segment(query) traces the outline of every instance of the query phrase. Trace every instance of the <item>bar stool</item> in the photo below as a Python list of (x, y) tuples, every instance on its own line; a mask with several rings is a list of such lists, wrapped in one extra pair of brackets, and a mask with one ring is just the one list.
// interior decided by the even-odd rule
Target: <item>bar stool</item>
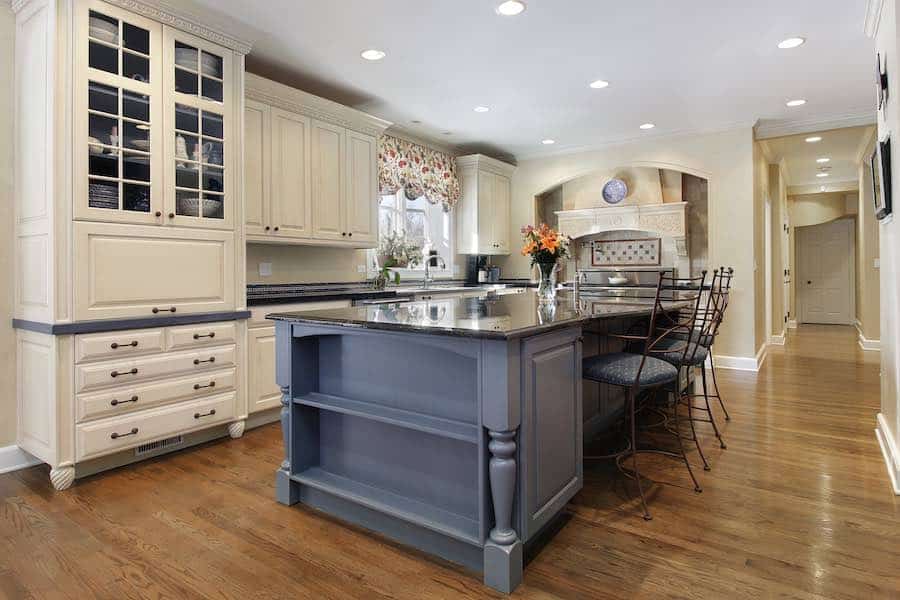
[[(626, 414), (630, 435), (626, 448), (608, 457), (616, 459), (617, 466), (625, 473), (621, 463), (628, 458), (632, 459), (632, 472), (638, 488), (644, 520), (653, 519), (647, 507), (637, 459), (639, 453), (655, 453), (677, 458), (683, 461), (694, 484), (695, 493), (702, 491), (685, 452), (682, 436), (676, 435), (680, 452), (676, 453), (659, 449), (638, 449), (636, 435), (636, 415), (638, 411), (638, 400), (646, 398), (648, 394), (670, 387), (678, 390), (679, 370), (671, 363), (651, 355), (662, 343), (666, 343), (666, 352), (687, 354), (690, 344), (682, 341), (680, 346), (667, 344), (671, 334), (677, 332), (691, 334), (701, 298), (699, 292), (688, 311), (689, 317), (657, 333), (657, 316), (673, 309), (664, 305), (663, 291), (677, 284), (675, 279), (661, 274), (658, 281), (654, 303), (645, 334), (607, 334), (608, 336), (640, 347), (640, 352), (618, 352), (583, 358), (582, 375), (584, 379), (626, 389)], [(679, 426), (679, 407), (681, 403), (677, 401), (674, 414), (676, 431)], [(704, 271), (703, 277), (690, 281), (702, 287), (706, 275)], [(689, 419), (691, 407), (688, 403)]]
[(713, 300), (714, 314), (715, 323), (710, 337), (704, 342), (709, 351), (709, 362), (714, 393), (709, 396), (717, 399), (723, 411), (726, 421), (730, 421), (731, 419), (717, 385), (714, 355), (712, 348), (724, 318), (726, 310), (729, 304), (732, 281), (734, 273), (734, 269), (730, 267), (726, 269), (723, 265), (719, 270), (719, 277), (718, 284), (714, 284), (710, 292)]

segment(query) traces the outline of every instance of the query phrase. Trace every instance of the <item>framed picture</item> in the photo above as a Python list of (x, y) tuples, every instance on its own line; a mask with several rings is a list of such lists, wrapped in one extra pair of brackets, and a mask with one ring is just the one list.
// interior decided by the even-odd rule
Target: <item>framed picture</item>
[(879, 142), (870, 159), (870, 165), (872, 180), (875, 215), (880, 221), (892, 213), (891, 168), (891, 161), (890, 136)]

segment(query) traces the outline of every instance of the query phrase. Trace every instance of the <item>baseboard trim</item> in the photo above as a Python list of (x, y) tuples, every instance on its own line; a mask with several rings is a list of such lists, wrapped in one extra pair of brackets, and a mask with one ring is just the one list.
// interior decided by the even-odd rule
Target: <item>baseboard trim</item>
[(41, 463), (42, 461), (15, 445), (12, 445), (4, 447), (0, 447), (0, 474), (11, 472), (30, 467)]
[(858, 345), (865, 351), (880, 351), (880, 339), (870, 339), (865, 337), (863, 333), (860, 321), (858, 319), (853, 323), (858, 333)]
[(798, 324), (797, 320), (793, 319), (789, 319), (787, 325), (789, 330), (790, 329), (797, 329), (798, 325)]
[(888, 472), (894, 494), (900, 496), (900, 452), (894, 443), (882, 413), (878, 413), (876, 419), (877, 425), (875, 430), (875, 434), (882, 452)]
[(785, 345), (786, 337), (784, 332), (780, 333), (782, 334), (774, 335), (770, 336), (768, 343), (770, 345), (782, 346)]
[[(740, 357), (719, 355), (715, 355), (714, 358), (716, 368), (745, 371), (757, 372), (762, 364), (759, 353), (756, 357)], [(765, 345), (761, 351), (764, 353)], [(764, 354), (761, 359), (764, 360)]]
[(263, 411), (251, 414), (247, 417), (246, 424), (246, 429), (251, 429), (269, 424), (280, 420), (281, 407), (275, 407)]

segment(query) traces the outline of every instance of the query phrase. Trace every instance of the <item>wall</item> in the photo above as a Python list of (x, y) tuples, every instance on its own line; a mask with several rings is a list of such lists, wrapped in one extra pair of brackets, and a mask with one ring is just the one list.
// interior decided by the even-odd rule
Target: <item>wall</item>
[(856, 316), (860, 333), (869, 340), (880, 340), (880, 270), (874, 266), (879, 257), (879, 226), (874, 214), (874, 206), (871, 171), (868, 160), (875, 147), (875, 131), (872, 135), (860, 158), (859, 173), (859, 186), (857, 216), (857, 279)]
[(659, 169), (654, 168), (626, 167), (620, 165), (615, 168), (596, 172), (564, 182), (562, 186), (564, 210), (568, 210), (594, 207), (603, 204), (602, 197), (602, 188), (612, 178), (622, 179), (626, 183), (628, 190), (627, 197), (617, 206), (623, 206), (645, 204), (659, 204), (663, 202), (663, 196)]
[[(358, 250), (309, 246), (298, 246), (259, 244), (247, 244), (247, 284), (321, 283), (354, 282), (365, 280), (366, 274), (358, 272), (357, 265), (366, 265), (366, 250)], [(272, 262), (272, 276), (260, 277), (258, 266), (260, 262)]]
[(821, 224), (852, 215), (856, 213), (857, 195), (840, 192), (794, 195), (788, 197), (788, 207), (792, 226), (797, 227)]
[(767, 343), (770, 332), (766, 332), (766, 281), (765, 254), (766, 202), (769, 192), (769, 166), (759, 143), (754, 141), (753, 148), (753, 237), (754, 261), (753, 281), (756, 301), (754, 305), (754, 327), (756, 344), (755, 348), (757, 352)]
[[(529, 160), (520, 162), (512, 181), (511, 231), (516, 233), (521, 225), (535, 222), (535, 197), (565, 182), (591, 174), (601, 174), (596, 182), (625, 165), (670, 169), (689, 173), (708, 179), (710, 230), (710, 264), (735, 267), (734, 292), (729, 314), (718, 343), (717, 354), (748, 359), (754, 357), (757, 349), (754, 321), (755, 286), (753, 280), (753, 234), (746, 224), (754, 222), (753, 197), (752, 129), (748, 128), (704, 134), (654, 138), (588, 151)], [(531, 277), (528, 259), (515, 253), (497, 261), (503, 267), (505, 277)], [(595, 188), (592, 193), (596, 199), (599, 191)]]
[(13, 309), (13, 266), (14, 219), (13, 214), (13, 148), (9, 141), (13, 139), (14, 89), (14, 16), (8, 4), (0, 1), (0, 138), (7, 143), (0, 144), (0, 246), (0, 282), (4, 283), (0, 288), (0, 448), (14, 443), (16, 435), (15, 352), (15, 336), (11, 324)]
[(771, 221), (766, 225), (770, 227), (771, 245), (771, 279), (769, 283), (772, 291), (771, 300), (772, 304), (771, 308), (772, 314), (771, 329), (768, 333), (769, 336), (779, 336), (784, 334), (786, 326), (785, 301), (784, 270), (790, 268), (787, 258), (787, 251), (788, 237), (784, 227), (787, 222), (787, 188), (783, 164), (769, 164), (769, 196), (771, 203)]

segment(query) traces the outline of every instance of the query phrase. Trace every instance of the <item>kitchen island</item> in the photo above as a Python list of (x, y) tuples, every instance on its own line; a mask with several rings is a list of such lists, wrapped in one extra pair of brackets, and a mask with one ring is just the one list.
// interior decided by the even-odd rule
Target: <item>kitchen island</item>
[(581, 368), (583, 332), (625, 328), (649, 314), (652, 304), (581, 303), (571, 292), (561, 292), (556, 305), (540, 306), (534, 291), (510, 296), (454, 299), (268, 315), (276, 324), (277, 381), (283, 393), (282, 421), (286, 458), (277, 472), (277, 501), (290, 505), (300, 502), (482, 573), (486, 585), (510, 593), (522, 579), (523, 546), (535, 541), (582, 486), (582, 391)]

